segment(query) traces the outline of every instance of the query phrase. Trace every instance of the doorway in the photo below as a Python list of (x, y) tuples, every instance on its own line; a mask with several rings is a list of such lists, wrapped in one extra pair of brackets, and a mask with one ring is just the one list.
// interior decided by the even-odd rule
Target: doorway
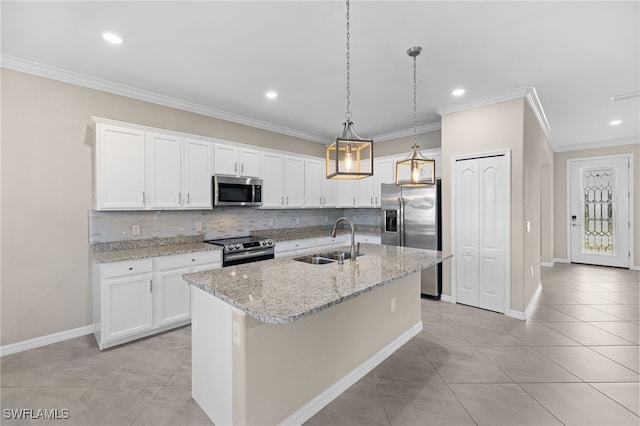
[(630, 268), (630, 238), (631, 234), (630, 209), (630, 156), (610, 156), (612, 157), (568, 160), (569, 186), (569, 234), (570, 262)]
[(456, 158), (453, 170), (455, 194), (452, 195), (454, 210), (454, 246), (456, 302), (502, 313), (506, 312), (505, 302), (509, 299), (509, 277), (510, 265), (509, 254), (510, 224), (510, 152), (492, 155), (462, 158)]

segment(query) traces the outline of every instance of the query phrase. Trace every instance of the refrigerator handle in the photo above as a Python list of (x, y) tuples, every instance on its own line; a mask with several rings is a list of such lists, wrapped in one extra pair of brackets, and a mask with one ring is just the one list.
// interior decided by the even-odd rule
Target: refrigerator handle
[(405, 240), (404, 242), (405, 237), (404, 233), (405, 231), (404, 216), (404, 201), (402, 197), (398, 197), (399, 208), (398, 221), (399, 243), (400, 247), (405, 245)]

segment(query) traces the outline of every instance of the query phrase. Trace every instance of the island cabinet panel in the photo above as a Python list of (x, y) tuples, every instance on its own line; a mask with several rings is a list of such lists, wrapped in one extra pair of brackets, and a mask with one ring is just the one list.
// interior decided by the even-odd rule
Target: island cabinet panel
[(302, 424), (422, 330), (420, 306), (420, 273), (414, 273), (295, 321), (284, 324), (269, 324), (256, 319), (198, 288), (194, 288), (194, 305), (192, 335), (193, 352), (192, 393), (195, 400), (215, 424), (261, 425), (270, 424)]

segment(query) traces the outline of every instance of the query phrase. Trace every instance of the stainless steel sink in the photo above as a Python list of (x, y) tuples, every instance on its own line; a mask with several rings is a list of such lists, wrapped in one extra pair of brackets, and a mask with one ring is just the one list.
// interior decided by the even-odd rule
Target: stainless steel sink
[[(307, 255), (296, 258), (294, 260), (310, 264), (326, 264), (336, 262), (340, 259), (342, 253), (344, 255), (343, 259), (346, 260), (350, 259), (350, 252), (338, 250), (339, 251), (326, 252), (314, 254)], [(359, 252), (357, 256), (361, 256), (363, 254)]]

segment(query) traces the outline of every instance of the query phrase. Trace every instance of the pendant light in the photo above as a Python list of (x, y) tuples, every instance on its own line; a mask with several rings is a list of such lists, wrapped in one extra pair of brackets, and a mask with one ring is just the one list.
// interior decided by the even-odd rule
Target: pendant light
[(406, 159), (396, 163), (396, 177), (395, 181), (396, 185), (409, 186), (420, 186), (431, 185), (435, 183), (435, 160), (425, 158), (420, 152), (417, 143), (417, 135), (416, 126), (417, 114), (416, 91), (416, 58), (420, 53), (423, 48), (416, 46), (408, 49), (407, 54), (413, 58), (413, 124), (414, 142), (409, 155)]
[(326, 177), (329, 179), (362, 179), (373, 175), (373, 140), (360, 137), (356, 132), (354, 128), (354, 124), (351, 120), (350, 101), (350, 7), (349, 0), (346, 0), (346, 17), (347, 21), (346, 28), (346, 36), (347, 82), (346, 86), (347, 90), (347, 102), (345, 118), (342, 132), (326, 149)]

